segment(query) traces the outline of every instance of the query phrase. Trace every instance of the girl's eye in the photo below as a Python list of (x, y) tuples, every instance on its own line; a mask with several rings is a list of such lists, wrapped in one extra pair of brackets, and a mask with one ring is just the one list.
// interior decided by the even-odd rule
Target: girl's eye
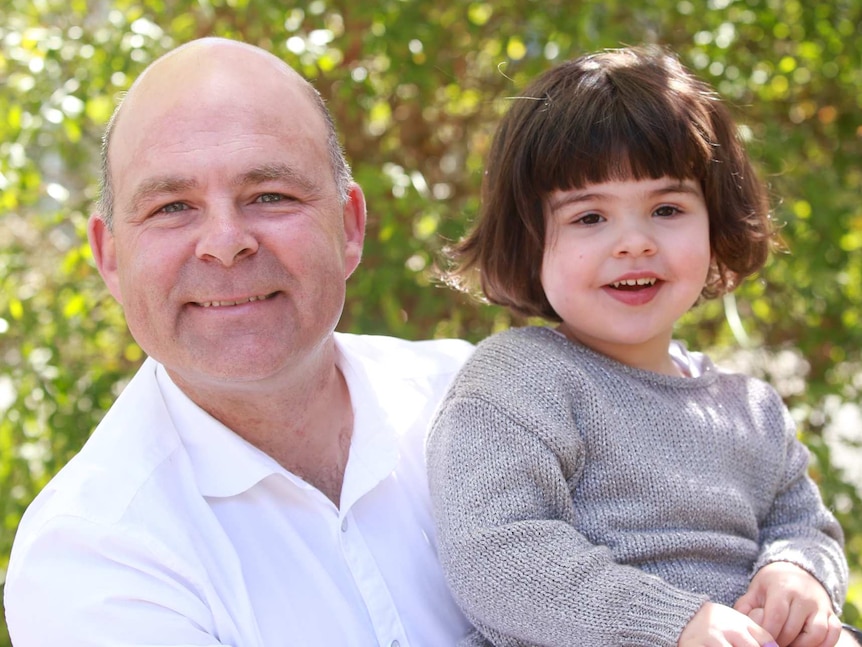
[(588, 213), (578, 218), (575, 222), (577, 224), (588, 225), (592, 225), (597, 224), (603, 221), (603, 217), (596, 213)]
[(664, 205), (656, 209), (654, 213), (656, 216), (663, 217), (670, 217), (678, 214), (681, 211), (676, 207), (668, 205)]

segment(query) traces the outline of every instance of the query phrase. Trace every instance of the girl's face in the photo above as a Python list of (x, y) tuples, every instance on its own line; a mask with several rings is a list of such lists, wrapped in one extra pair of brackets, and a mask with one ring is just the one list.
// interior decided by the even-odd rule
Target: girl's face
[(705, 284), (711, 261), (708, 213), (699, 182), (665, 177), (661, 179), (610, 181), (575, 189), (554, 191), (545, 199), (546, 235), (541, 281), (548, 300), (562, 320), (559, 330), (571, 338), (628, 365), (663, 373), (679, 375), (668, 354), (674, 324), (697, 300)]

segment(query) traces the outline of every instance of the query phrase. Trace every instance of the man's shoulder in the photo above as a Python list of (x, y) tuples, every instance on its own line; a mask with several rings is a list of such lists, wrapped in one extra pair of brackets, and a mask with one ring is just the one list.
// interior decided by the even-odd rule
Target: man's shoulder
[(152, 476), (165, 462), (169, 462), (181, 445), (159, 394), (155, 379), (155, 363), (148, 359), (124, 389), (80, 451), (56, 474), (32, 503), (25, 516), (26, 525), (32, 528), (58, 516), (76, 517), (98, 523), (114, 523), (124, 514), (146, 484), (152, 484)]
[[(155, 375), (156, 364), (149, 359), (128, 384), (83, 447), (49, 482), (27, 508), (16, 533), (8, 572), (7, 589), (33, 586), (32, 564), (41, 562), (59, 564), (64, 568), (110, 568), (111, 559), (94, 558), (94, 551), (104, 550), (115, 554), (152, 551), (156, 543), (170, 551), (180, 550), (180, 544), (188, 544), (182, 529), (193, 523), (190, 505), (199, 498), (187, 455), (160, 397)], [(98, 564), (83, 565), (87, 559), (94, 559)], [(161, 541), (162, 536), (171, 537), (176, 541)]]
[(458, 370), (474, 350), (474, 346), (468, 342), (457, 339), (440, 339), (413, 341), (389, 336), (336, 333), (336, 340), (341, 351), (350, 359), (370, 363), (397, 374), (420, 374), (427, 375), (451, 373)]

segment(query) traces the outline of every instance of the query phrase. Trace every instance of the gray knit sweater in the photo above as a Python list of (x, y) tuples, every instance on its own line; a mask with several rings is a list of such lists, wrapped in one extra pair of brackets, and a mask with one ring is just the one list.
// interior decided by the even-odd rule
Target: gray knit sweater
[(473, 623), (496, 645), (675, 646), (682, 629), (707, 598), (731, 606), (745, 591), (754, 571), (777, 559), (795, 563), (814, 575), (828, 591), (837, 610), (842, 605), (848, 576), (841, 529), (821, 501), (816, 487), (807, 475), (808, 452), (796, 438), (793, 421), (777, 393), (759, 379), (719, 372), (705, 356), (700, 378), (673, 377), (632, 368), (583, 347), (546, 328), (512, 329), (483, 341), (456, 379), (433, 421), (427, 451), (442, 563), (457, 600)]

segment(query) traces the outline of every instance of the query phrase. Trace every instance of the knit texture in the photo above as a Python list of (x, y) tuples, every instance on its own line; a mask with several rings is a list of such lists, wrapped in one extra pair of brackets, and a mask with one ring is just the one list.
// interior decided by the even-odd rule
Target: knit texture
[[(777, 393), (762, 381), (738, 374), (722, 373), (704, 356), (701, 377), (672, 377), (629, 367), (574, 343), (546, 327), (509, 330), (482, 342), (456, 379), (434, 418), (426, 449), (442, 563), (451, 588), (468, 617), (494, 645), (556, 645), (674, 647), (684, 626), (707, 598), (731, 606), (746, 590), (753, 572), (771, 561), (791, 561), (814, 575), (828, 591), (837, 610), (842, 606), (848, 577), (841, 528), (823, 504), (815, 484), (807, 477), (808, 451), (796, 438), (794, 423)], [(483, 642), (473, 635), (470, 645)]]

